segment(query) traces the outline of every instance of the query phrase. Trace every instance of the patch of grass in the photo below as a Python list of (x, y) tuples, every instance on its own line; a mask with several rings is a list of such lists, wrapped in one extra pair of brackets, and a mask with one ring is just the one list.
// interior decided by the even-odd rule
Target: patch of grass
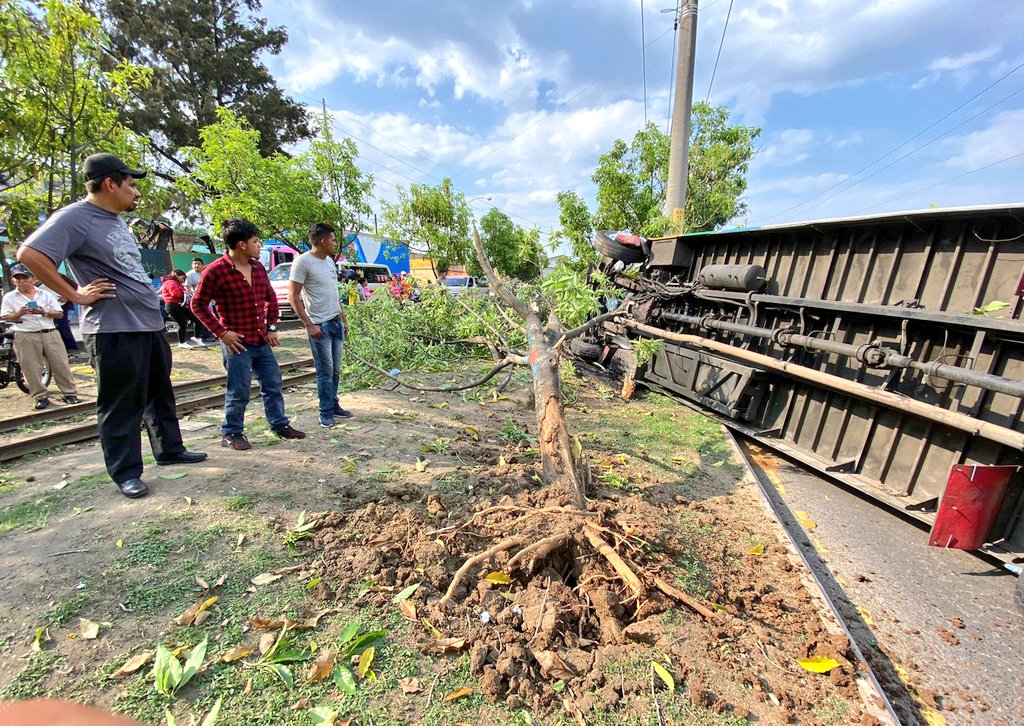
[(254, 506), (255, 500), (254, 496), (249, 493), (241, 493), (229, 497), (225, 499), (225, 505), (228, 510), (236, 512), (240, 512), (249, 510)]
[(519, 428), (513, 419), (507, 418), (497, 437), (510, 444), (529, 443), (531, 439), (527, 433)]
[(846, 723), (848, 708), (846, 702), (835, 696), (829, 696), (816, 705), (812, 706), (811, 711), (819, 720), (822, 724), (835, 725)]
[(42, 697), (46, 692), (44, 686), (51, 672), (65, 661), (64, 656), (54, 652), (32, 653), (27, 664), (0, 693), (0, 701), (7, 700), (22, 700)]
[(0, 470), (0, 494), (6, 494), (14, 491), (23, 483), (21, 479), (8, 471)]
[(45, 622), (49, 625), (55, 627), (63, 625), (79, 613), (84, 606), (90, 601), (90, 597), (82, 593), (78, 593), (67, 599), (61, 601), (56, 604), (48, 611), (44, 617)]
[(435, 489), (439, 493), (448, 493), (465, 490), (467, 480), (462, 474), (457, 471), (452, 471), (445, 474), (434, 482)]
[(67, 509), (80, 500), (75, 494), (109, 483), (109, 478), (104, 470), (74, 479), (67, 487), (58, 491), (48, 490), (37, 498), (23, 501), (10, 505), (0, 512), (0, 536), (15, 529), (23, 528), (29, 531), (33, 531), (46, 525), (53, 515)]

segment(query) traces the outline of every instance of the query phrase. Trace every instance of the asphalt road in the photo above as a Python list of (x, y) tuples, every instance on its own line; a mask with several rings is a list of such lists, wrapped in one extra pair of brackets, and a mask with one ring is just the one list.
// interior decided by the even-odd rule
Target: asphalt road
[(933, 709), (950, 724), (1024, 724), (1024, 616), (1012, 602), (1017, 578), (993, 563), (964, 552), (927, 546), (927, 531), (791, 462), (770, 455), (759, 459), (773, 484), (793, 520), (801, 522), (807, 539), (802, 545), (820, 562), (819, 575), (844, 614), (855, 621), (875, 656), (870, 661), (908, 684), (923, 714)]

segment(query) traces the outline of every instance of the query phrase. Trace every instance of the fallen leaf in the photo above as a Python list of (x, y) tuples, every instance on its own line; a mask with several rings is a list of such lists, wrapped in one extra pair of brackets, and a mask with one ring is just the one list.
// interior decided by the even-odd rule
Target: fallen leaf
[(284, 575), (277, 575), (269, 573), (261, 573), (250, 580), (251, 584), (258, 586), (269, 584), (281, 579)]
[(834, 659), (826, 657), (815, 656), (813, 657), (799, 659), (798, 662), (801, 667), (808, 671), (816, 673), (827, 673), (841, 664)]
[(183, 478), (187, 476), (187, 472), (177, 472), (175, 473), (159, 475), (159, 478), (167, 480), (175, 480)]
[(43, 648), (42, 647), (43, 642), (51, 640), (46, 626), (42, 626), (36, 629), (31, 647), (31, 650), (35, 652), (41, 652)]
[(311, 665), (307, 674), (307, 682), (317, 682), (326, 679), (331, 674), (334, 669), (336, 657), (336, 651), (333, 649), (325, 649)]
[(225, 573), (215, 582), (213, 588), (217, 589), (223, 586), (228, 578), (228, 574)]
[(439, 638), (431, 642), (426, 648), (427, 652), (437, 653), (441, 654), (462, 651), (466, 646), (466, 640), (463, 638)]
[(449, 703), (459, 699), (474, 694), (474, 689), (466, 687), (468, 688), (463, 688), (450, 693), (443, 698), (443, 703)]
[(439, 409), (443, 409), (448, 407), (450, 405), (446, 402), (442, 402), (436, 407)]
[(480, 441), (479, 431), (476, 427), (472, 426), (465, 426), (464, 429), (473, 439), (475, 441)]
[(763, 555), (765, 551), (764, 545), (757, 545), (749, 550), (748, 554), (758, 556)]
[(192, 625), (199, 613), (206, 610), (213, 605), (219, 600), (219, 596), (214, 596), (195, 603), (173, 621), (180, 626), (186, 627)]
[(84, 508), (74, 507), (74, 511), (72, 516), (77, 516), (88, 512), (93, 510), (95, 506), (89, 506)]
[(273, 574), (280, 575), (292, 574), (307, 569), (307, 565), (303, 564), (298, 565), (286, 567), (273, 570)]
[(148, 651), (131, 658), (123, 664), (108, 677), (112, 679), (123, 679), (135, 673), (151, 661), (154, 655), (154, 651)]
[(357, 687), (355, 678), (349, 669), (342, 665), (338, 665), (334, 671), (334, 682), (344, 693), (351, 694), (356, 693)]
[(195, 579), (196, 582), (202, 590), (207, 590), (211, 589), (207, 581), (197, 575), (196, 574)]
[(357, 671), (357, 675), (364, 678), (370, 671), (375, 655), (375, 646), (370, 646), (364, 650), (358, 661)]
[(290, 706), (287, 710), (295, 711), (307, 708), (309, 704), (309, 697), (305, 697), (300, 699)]
[(401, 678), (398, 682), (404, 694), (409, 695), (421, 692), (423, 690), (419, 680), (415, 678)]
[(243, 534), (239, 534), (236, 542), (235, 549), (240, 549), (247, 535)]
[(252, 653), (251, 647), (245, 644), (239, 643), (221, 657), (221, 662), (228, 663), (234, 662), (246, 657)]
[(420, 621), (424, 626), (431, 634), (435, 639), (440, 639), (444, 638), (443, 633), (434, 626), (428, 618), (424, 618)]
[(711, 603), (712, 609), (722, 612), (728, 612), (728, 607), (725, 605), (715, 603)]
[(89, 640), (97, 638), (99, 633), (100, 627), (99, 623), (97, 623), (85, 618), (79, 618), (79, 633), (83, 639)]
[(405, 588), (403, 590), (393, 597), (392, 602), (397, 603), (407, 599), (420, 587), (420, 582)]
[(398, 603), (398, 608), (404, 617), (409, 620), (414, 622), (418, 621), (415, 604), (407, 600), (403, 600)]
[(211, 617), (211, 612), (208, 610), (204, 610), (196, 614), (193, 625), (197, 627), (202, 625), (207, 620)]
[(817, 525), (815, 522), (809, 519), (801, 519), (800, 522), (805, 528), (810, 529), (815, 529)]
[(534, 656), (541, 667), (541, 675), (551, 680), (567, 680), (572, 678), (576, 675), (554, 651), (533, 651)]
[(500, 467), (507, 466), (507, 462), (504, 457), (503, 455), (499, 455), (498, 466)]
[(659, 663), (652, 661), (651, 665), (655, 674), (663, 681), (670, 693), (675, 694), (675, 683), (671, 674)]
[(272, 632), (262, 634), (259, 645), (259, 653), (262, 655), (269, 651), (274, 645), (277, 639), (277, 634)]
[(418, 458), (415, 464), (415, 468), (417, 472), (424, 472), (430, 462), (424, 459)]
[(124, 544), (123, 539), (120, 539), (116, 540), (115, 545), (118, 548), (123, 548)]
[(512, 578), (506, 573), (500, 571), (496, 571), (490, 573), (483, 578), (486, 581), (496, 585), (507, 585), (513, 582)]
[(185, 496), (184, 499), (186, 503), (187, 506), (192, 506), (193, 502), (193, 498), (189, 496)]
[[(308, 713), (312, 721), (315, 726), (344, 726), (344, 724), (337, 721), (340, 711), (329, 707), (318, 707), (309, 710)], [(345, 723), (347, 723), (352, 719), (347, 719)]]

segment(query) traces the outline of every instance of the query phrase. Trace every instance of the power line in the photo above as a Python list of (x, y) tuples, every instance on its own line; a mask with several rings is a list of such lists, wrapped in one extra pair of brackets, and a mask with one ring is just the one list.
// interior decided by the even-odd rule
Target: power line
[(937, 187), (964, 177), (1007, 162), (1017, 158), (1024, 157), (1024, 151), (1023, 151), (1004, 158), (970, 170), (918, 189), (887, 199), (880, 203), (867, 208), (868, 211), (889, 204), (894, 201)]
[[(886, 170), (924, 148), (941, 139), (1008, 100), (1024, 91), (1024, 86), (973, 115), (939, 135), (918, 146), (892, 161), (846, 187), (816, 202), (806, 209), (812, 209), (844, 193)], [(842, 183), (850, 180), (846, 179)]]
[(706, 98), (705, 103), (709, 102), (711, 92), (717, 71), (718, 66), (724, 44), (733, 6), (733, 0), (730, 0), (730, 2), (725, 21), (722, 35), (711, 77)]
[(800, 208), (842, 185), (896, 152), (968, 105), (1014, 73), (1024, 67), (1024, 61), (994, 81), (979, 92), (956, 107), (909, 138), (838, 182), (802, 202), (762, 220), (762, 224)]
[(666, 118), (665, 133), (669, 133), (673, 108), (673, 97), (675, 81), (677, 42), (677, 37), (680, 13), (680, 3), (684, 0), (679, 1), (674, 9), (663, 9), (661, 13), (674, 12), (675, 16), (673, 22), (673, 36), (670, 71), (669, 76), (669, 93), (667, 114)]
[(642, 66), (643, 88), (644, 116), (644, 126), (647, 127), (648, 119), (646, 63), (645, 40), (644, 0), (640, 0), (641, 30)]

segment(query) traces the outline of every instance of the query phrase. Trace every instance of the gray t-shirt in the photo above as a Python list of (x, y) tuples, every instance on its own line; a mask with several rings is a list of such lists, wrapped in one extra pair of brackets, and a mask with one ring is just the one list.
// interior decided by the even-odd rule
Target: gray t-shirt
[(57, 265), (66, 260), (71, 273), (81, 286), (99, 278), (107, 278), (116, 285), (115, 298), (98, 300), (93, 306), (83, 306), (80, 319), (82, 334), (126, 332), (150, 332), (162, 330), (164, 326), (160, 311), (159, 298), (142, 264), (141, 253), (125, 222), (114, 214), (84, 200), (67, 206), (56, 212), (25, 241), (24, 245), (46, 255)]
[(338, 284), (337, 270), (334, 261), (329, 258), (319, 259), (309, 251), (300, 255), (292, 265), (289, 279), (303, 285), (301, 296), (311, 321), (315, 324), (319, 324), (339, 316), (341, 312)]
[(185, 287), (194, 292), (196, 288), (197, 288), (201, 278), (201, 273), (191, 269), (186, 274), (186, 278)]

